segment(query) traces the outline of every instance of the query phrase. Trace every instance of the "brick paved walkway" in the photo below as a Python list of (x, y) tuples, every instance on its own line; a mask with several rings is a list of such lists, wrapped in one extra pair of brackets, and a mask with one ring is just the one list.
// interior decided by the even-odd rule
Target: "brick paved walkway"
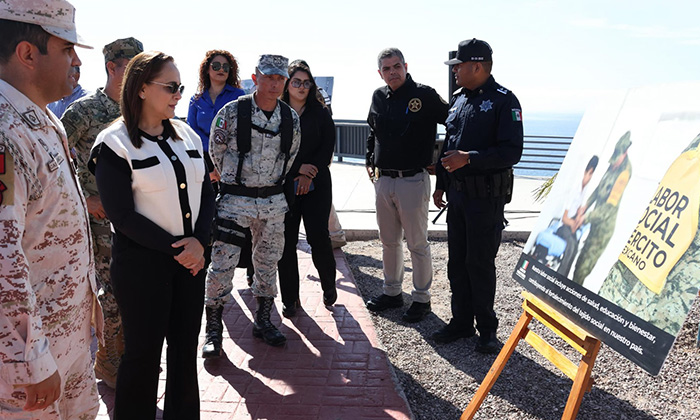
[[(331, 311), (324, 306), (317, 272), (313, 266), (308, 245), (301, 240), (298, 252), (301, 279), (300, 297), (303, 309), (291, 320), (284, 318), (281, 330), (289, 340), (283, 348), (273, 348), (252, 337), (251, 331), (255, 300), (245, 282), (244, 270), (237, 270), (234, 282), (233, 300), (224, 309), (224, 349), (227, 357), (213, 361), (198, 360), (202, 419), (261, 419), (308, 420), (411, 419), (410, 411), (405, 400), (397, 390), (385, 353), (379, 348), (374, 328), (341, 250), (336, 250), (338, 300)], [(114, 395), (112, 390), (98, 382), (101, 398), (99, 419), (110, 419)], [(157, 418), (162, 418), (165, 371), (161, 375)], [(281, 314), (281, 303), (278, 297), (273, 322), (279, 326)], [(204, 340), (203, 324), (200, 343)]]

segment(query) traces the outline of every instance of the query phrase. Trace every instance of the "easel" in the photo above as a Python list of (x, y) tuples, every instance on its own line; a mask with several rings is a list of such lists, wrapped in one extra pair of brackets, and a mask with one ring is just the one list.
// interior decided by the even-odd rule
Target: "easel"
[[(524, 311), (511, 334), (467, 408), (461, 416), (459, 420), (468, 420), (472, 419), (497, 379), (521, 339), (523, 339), (564, 373), (573, 380), (573, 385), (561, 420), (572, 420), (576, 418), (584, 393), (590, 391), (593, 383), (591, 373), (601, 342), (574, 324), (553, 308), (528, 292), (523, 292), (524, 301), (523, 305)], [(562, 338), (582, 355), (581, 362), (577, 365), (557, 350), (553, 346), (530, 330), (528, 326), (534, 317)]]

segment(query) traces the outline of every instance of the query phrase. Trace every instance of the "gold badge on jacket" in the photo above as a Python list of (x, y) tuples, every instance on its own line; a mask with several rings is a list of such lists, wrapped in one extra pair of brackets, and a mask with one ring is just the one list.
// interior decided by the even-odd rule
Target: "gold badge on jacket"
[(408, 109), (412, 112), (419, 112), (422, 107), (422, 101), (418, 98), (414, 98), (409, 101), (408, 105)]

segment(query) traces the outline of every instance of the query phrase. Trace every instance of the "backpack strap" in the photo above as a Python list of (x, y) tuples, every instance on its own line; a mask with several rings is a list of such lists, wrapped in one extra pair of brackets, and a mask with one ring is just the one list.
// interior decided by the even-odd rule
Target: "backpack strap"
[(283, 101), (278, 100), (281, 110), (281, 125), (280, 129), (281, 133), (281, 150), (285, 155), (285, 159), (282, 173), (280, 179), (276, 182), (280, 186), (284, 181), (285, 176), (290, 158), (290, 154), (293, 136), (293, 121), (291, 107)]
[(243, 185), (241, 181), (241, 176), (243, 164), (246, 155), (250, 152), (251, 148), (252, 111), (252, 99), (250, 95), (245, 95), (238, 99), (237, 116), (237, 136), (238, 164), (235, 181), (239, 185)]

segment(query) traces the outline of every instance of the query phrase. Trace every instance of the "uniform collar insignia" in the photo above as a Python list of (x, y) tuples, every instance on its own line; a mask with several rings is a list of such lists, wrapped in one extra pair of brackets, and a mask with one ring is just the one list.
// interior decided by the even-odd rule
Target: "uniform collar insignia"
[(41, 123), (34, 109), (28, 109), (28, 110), (22, 113), (21, 114), (21, 115), (24, 120), (31, 128), (36, 129), (40, 128), (41, 127)]
[(490, 100), (484, 100), (480, 105), (480, 111), (486, 112), (492, 109), (493, 102)]

